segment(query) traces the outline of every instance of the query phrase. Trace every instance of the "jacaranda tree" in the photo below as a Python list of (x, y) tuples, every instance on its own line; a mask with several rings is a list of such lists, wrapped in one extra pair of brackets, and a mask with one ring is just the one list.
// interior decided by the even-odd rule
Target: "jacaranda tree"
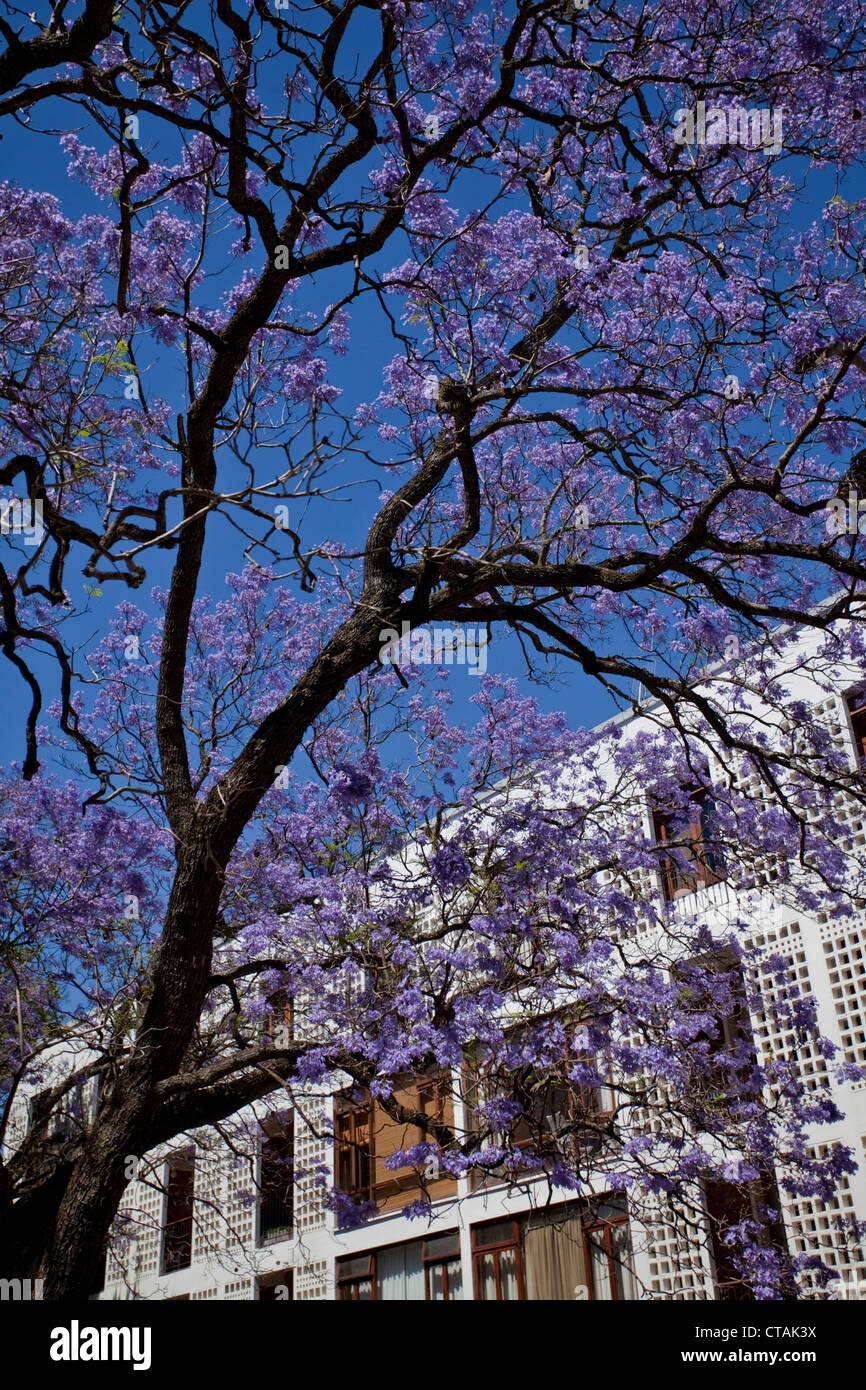
[[(45, 1276), (47, 1298), (76, 1298), (100, 1286), (105, 1240), (128, 1176), (127, 1159), (196, 1126), (214, 1125), (279, 1086), (345, 1075), (429, 1135), (406, 1163), (546, 1169), (556, 1184), (578, 1190), (590, 1160), (621, 1190), (682, 1191), (713, 1173), (746, 1185), (783, 1164), (793, 1191), (825, 1191), (851, 1160), (809, 1156), (805, 1131), (834, 1112), (783, 1060), (770, 1076), (744, 1042), (720, 1045), (719, 1023), (737, 1008), (742, 948), (695, 923), (671, 927), (646, 896), (660, 850), (615, 811), (651, 789), (666, 813), (689, 817), (712, 781), (714, 861), (748, 887), (772, 857), (780, 894), (843, 913), (862, 885), (839, 847), (831, 796), (864, 792), (805, 708), (785, 699), (786, 632), (815, 633), (814, 671), (861, 660), (859, 490), (866, 492), (864, 210), (855, 188), (866, 145), (865, 7), (750, 0), (736, 4), (366, 0), (278, 8), (264, 0), (38, 0), (0, 20), (0, 134), (53, 178), (51, 191), (28, 189), (26, 174), (0, 185), (0, 483), (5, 487), (1, 654), (22, 701), (19, 763), (4, 776), (1, 1012), (8, 1095), (39, 1080), (44, 1047), (67, 1035), (89, 1046), (85, 1068), (36, 1097), (29, 1135), (0, 1173), (0, 1268)], [(655, 699), (655, 729), (610, 749), (530, 705), (515, 675), (478, 675), (475, 722), (451, 719), (445, 668), (430, 662), (440, 623), (488, 659), (499, 649), (537, 678), (571, 664), (627, 704), (637, 685)], [(484, 1074), (464, 1133), (400, 1106), (394, 1082), (407, 1071), (464, 1066)], [(572, 1027), (584, 1029), (567, 1079), (592, 1089), (614, 1068), (621, 1114), (655, 1112), (656, 1126), (583, 1116), (552, 1123), (545, 1090), (559, 1086)], [(761, 1297), (790, 1293), (794, 1268), (772, 1241), (772, 1209), (734, 1233), (742, 1268)], [(44, 1123), (84, 1076), (100, 1079), (95, 1113), (61, 1142)], [(256, 1022), (278, 990), (306, 1023), (280, 1046)], [(780, 987), (780, 1007), (804, 1037), (815, 1019)], [(715, 693), (700, 676), (719, 661), (725, 676)]]

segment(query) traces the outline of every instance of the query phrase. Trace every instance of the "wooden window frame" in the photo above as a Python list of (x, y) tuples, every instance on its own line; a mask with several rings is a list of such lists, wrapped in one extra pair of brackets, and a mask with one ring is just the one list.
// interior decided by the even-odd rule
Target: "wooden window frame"
[(845, 704), (848, 717), (850, 732), (854, 747), (858, 765), (866, 763), (866, 687), (861, 687), (847, 693), (845, 697)]
[[(411, 1088), (413, 1092), (414, 1108), (423, 1115), (430, 1115), (439, 1123), (446, 1124), (446, 1112), (448, 1100), (453, 1100), (453, 1080), (449, 1071), (438, 1071), (427, 1074), (415, 1075), (412, 1079)], [(398, 1192), (417, 1189), (418, 1181), (413, 1170), (395, 1170), (392, 1177), (373, 1182), (373, 1200), (384, 1201)], [(436, 1142), (420, 1125), (408, 1127), (416, 1130), (413, 1142), (418, 1144)], [(407, 1180), (400, 1177), (401, 1171), (411, 1173), (408, 1188), (403, 1185)]]
[[(581, 1216), (582, 1237), (589, 1301), (625, 1301), (619, 1295), (616, 1274), (622, 1263), (613, 1249), (613, 1228), (626, 1227), (631, 1251), (631, 1223), (627, 1207), (620, 1215), (593, 1218), (586, 1202), (580, 1200), (575, 1203), (564, 1203), (561, 1208), (563, 1217), (572, 1210)], [(523, 1248), (524, 1220), (533, 1213), (524, 1213), (519, 1217), (481, 1223), (471, 1228), (473, 1278), (475, 1299), (479, 1301), (482, 1284), (481, 1258), (492, 1253), (497, 1256), (494, 1266), (496, 1301), (501, 1301), (501, 1276), (498, 1256), (504, 1250), (514, 1250), (516, 1254), (515, 1266), (518, 1286), (518, 1300), (526, 1302), (526, 1290)], [(612, 1298), (608, 1300), (597, 1300), (592, 1255), (599, 1248), (598, 1233), (601, 1233), (604, 1252), (607, 1257)], [(504, 1225), (507, 1221), (512, 1227), (512, 1239), (483, 1244), (483, 1230), (493, 1225)], [(596, 1234), (596, 1242), (591, 1241), (591, 1234)], [(604, 1205), (603, 1199), (597, 1205)]]
[[(377, 1274), (375, 1252), (371, 1251), (345, 1257), (337, 1261), (336, 1270), (337, 1301), (377, 1301)], [(344, 1277), (340, 1275), (340, 1266), (350, 1260), (360, 1260), (366, 1258), (368, 1263), (367, 1273), (358, 1272)], [(371, 1287), (370, 1300), (360, 1300), (356, 1287), (368, 1281)], [(351, 1293), (347, 1295), (342, 1290), (351, 1289)]]
[(269, 1011), (261, 1021), (261, 1033), (262, 1039), (271, 1041), (272, 1045), (282, 1046), (293, 1041), (294, 1035), (293, 1001), (289, 998), (285, 987), (280, 987), (266, 996)]
[[(717, 1020), (721, 1025), (716, 1037), (710, 1037), (703, 1031), (697, 1037), (708, 1043), (708, 1058), (714, 1067), (707, 1083), (715, 1087), (724, 1074), (721, 1066), (713, 1061), (721, 1052), (730, 1050), (740, 1044), (744, 1044), (749, 1050), (754, 1065), (758, 1056), (751, 1015), (748, 1005), (747, 983), (742, 963), (732, 950), (723, 947), (718, 950), (691, 959), (684, 964), (709, 969), (717, 963), (720, 973), (735, 974), (733, 989), (735, 1004), (734, 1011)], [(683, 984), (687, 984), (687, 979), (677, 967), (673, 975)], [(697, 1008), (707, 1004), (708, 999), (698, 1000)]]
[[(425, 1288), (425, 1301), (455, 1301), (450, 1298), (450, 1287), (448, 1267), (455, 1263), (460, 1267), (461, 1297), (463, 1280), (459, 1230), (452, 1232), (443, 1232), (434, 1237), (424, 1238), (422, 1242), (422, 1262), (424, 1270)], [(455, 1238), (455, 1251), (449, 1254), (428, 1254), (428, 1247), (432, 1240), (440, 1240), (452, 1233)], [(441, 1268), (442, 1287), (444, 1297), (440, 1300), (432, 1300), (430, 1294), (430, 1272), (437, 1267)]]
[[(616, 1269), (622, 1264), (613, 1251), (613, 1229), (624, 1225), (630, 1228), (629, 1215), (627, 1209), (621, 1216), (601, 1218), (596, 1220), (583, 1222), (583, 1236), (585, 1264), (590, 1301), (627, 1301), (620, 1298), (617, 1288)], [(612, 1294), (611, 1300), (597, 1300), (592, 1256), (593, 1250), (598, 1250), (599, 1246), (590, 1239), (590, 1234), (603, 1232), (603, 1245), (608, 1264), (608, 1278)], [(631, 1247), (630, 1229), (629, 1230), (629, 1244)]]
[[(518, 1292), (517, 1301), (526, 1301), (522, 1238), (519, 1219), (504, 1218), (498, 1221), (482, 1223), (471, 1228), (473, 1276), (475, 1298), (479, 1301), (501, 1301), (501, 1289), (502, 1285), (500, 1258), (505, 1251), (513, 1251), (515, 1255), (515, 1269)], [(482, 1285), (481, 1262), (485, 1257), (494, 1256), (494, 1273), (496, 1293), (496, 1300), (484, 1300), (479, 1296)], [(482, 1244), (479, 1238), (480, 1233), (491, 1226), (509, 1224), (512, 1230), (512, 1239), (502, 1240), (489, 1244)]]
[[(437, 1073), (430, 1076), (415, 1077), (416, 1108), (425, 1115), (430, 1114), (438, 1122), (444, 1124), (446, 1111), (447, 1101), (452, 1096), (453, 1084), (450, 1073)], [(418, 1126), (419, 1142), (423, 1142), (430, 1137)], [(433, 1103), (432, 1109), (428, 1107), (425, 1097), (428, 1092)]]
[(732, 989), (735, 1001), (734, 1010), (719, 1021), (721, 1025), (717, 1036), (708, 1040), (709, 1044), (709, 1056), (713, 1058), (723, 1051), (729, 1051), (740, 1043), (746, 1044), (750, 1050), (755, 1063), (757, 1063), (757, 1050), (748, 1003), (747, 984), (742, 964), (736, 957), (719, 961), (726, 973), (735, 973), (735, 980)]
[(709, 863), (709, 857), (720, 858), (719, 853), (708, 847), (702, 809), (708, 801), (712, 801), (713, 788), (708, 784), (688, 790), (688, 795), (700, 808), (697, 818), (683, 824), (678, 833), (673, 837), (668, 823), (678, 813), (674, 809), (656, 805), (652, 809), (655, 844), (660, 847), (667, 845), (683, 854), (694, 870), (686, 874), (669, 855), (661, 854), (659, 868), (664, 898), (670, 902), (722, 881), (726, 877), (723, 866)]
[[(456, 1263), (460, 1268), (460, 1274), (461, 1298), (463, 1281), (462, 1276), (462, 1264), (459, 1254), (457, 1256), (443, 1257), (424, 1262), (425, 1288), (425, 1301), (457, 1301), (451, 1297), (449, 1267)], [(444, 1298), (433, 1300), (430, 1294), (430, 1271), (438, 1267), (441, 1269), (442, 1286)]]
[[(447, 1293), (449, 1287), (447, 1265), (455, 1263), (461, 1264), (461, 1285), (462, 1281), (462, 1266), (458, 1230), (439, 1233), (435, 1236), (400, 1242), (342, 1257), (337, 1260), (336, 1281), (339, 1301), (360, 1301), (355, 1287), (369, 1281), (371, 1286), (371, 1300), (362, 1301), (380, 1301), (378, 1287), (378, 1257), (383, 1251), (411, 1246), (420, 1246), (424, 1277), (425, 1301), (435, 1301), (430, 1299), (430, 1271), (438, 1266), (442, 1267), (443, 1290)], [(455, 1236), (456, 1253), (427, 1255), (428, 1244), (434, 1240), (440, 1240), (449, 1235)], [(343, 1276), (340, 1272), (340, 1267), (350, 1261), (358, 1261), (367, 1259), (367, 1271)], [(339, 1292), (344, 1289), (353, 1289), (352, 1296), (344, 1296)]]
[[(334, 1125), (337, 1168), (337, 1186), (350, 1197), (362, 1197), (369, 1201), (373, 1197), (375, 1154), (374, 1105), (371, 1099), (359, 1102), (338, 1099)], [(358, 1129), (364, 1127), (361, 1123), (362, 1117), (366, 1117), (367, 1139), (358, 1140)], [(351, 1167), (350, 1182), (344, 1181), (344, 1166), (347, 1162)], [(350, 1133), (340, 1133), (345, 1127)]]
[[(605, 1081), (600, 1084), (569, 1083), (571, 1095), (579, 1097), (582, 1113), (593, 1116), (598, 1121), (612, 1118), (618, 1109), (614, 1074), (612, 1063), (608, 1062)], [(602, 1075), (602, 1069), (596, 1065), (596, 1055), (587, 1050), (574, 1045), (575, 1033), (584, 1025), (577, 1021), (567, 1026), (565, 1060), (570, 1063), (579, 1062), (595, 1068)], [(602, 1090), (610, 1092), (611, 1108), (603, 1108), (600, 1102)], [(572, 1118), (574, 1118), (573, 1099), (572, 1101)], [(576, 1134), (573, 1138), (578, 1139), (580, 1134)], [(609, 1019), (603, 1020), (609, 1025)], [(597, 1105), (593, 1103), (594, 1099), (598, 1101)]]
[[(573, 1082), (564, 1074), (561, 1080), (561, 1088), (565, 1093), (568, 1121), (577, 1125), (583, 1116), (598, 1125), (614, 1116), (618, 1108), (613, 1067), (609, 1063), (606, 1070), (606, 1081), (597, 1086)], [(565, 1048), (562, 1060), (564, 1069), (578, 1061), (595, 1067), (595, 1054), (574, 1045), (575, 1034), (582, 1025), (575, 1019), (565, 1023), (566, 1037)], [(517, 1117), (510, 1130), (511, 1144), (515, 1152), (532, 1147), (535, 1141), (531, 1132), (521, 1139), (514, 1137), (520, 1124), (521, 1117)], [(594, 1140), (598, 1137), (589, 1129), (578, 1128), (570, 1135), (566, 1135), (559, 1143), (572, 1145), (578, 1150), (585, 1134)], [(466, 1076), (465, 1083), (477, 1098), (484, 1092), (483, 1063), (478, 1077)], [(497, 1180), (495, 1175), (475, 1169), (470, 1179), (473, 1186), (477, 1187)], [(596, 1095), (600, 1100), (603, 1091), (609, 1092), (611, 1105), (603, 1109), (600, 1102), (597, 1109), (593, 1107), (592, 1098)]]
[[(343, 1098), (338, 1098), (335, 1113), (335, 1145), (337, 1152), (338, 1187), (349, 1196), (375, 1202), (380, 1204), (403, 1191), (408, 1192), (418, 1189), (413, 1170), (395, 1170), (393, 1176), (377, 1179), (376, 1160), (376, 1138), (377, 1120), (382, 1116), (385, 1124), (393, 1123), (368, 1093), (363, 1101), (347, 1100), (345, 1092)], [(453, 1097), (453, 1082), (449, 1071), (430, 1075), (414, 1076), (405, 1089), (414, 1091), (412, 1098), (415, 1109), (424, 1114), (432, 1113), (439, 1122), (445, 1123), (446, 1102)], [(406, 1126), (415, 1131), (416, 1138), (399, 1147), (410, 1147), (415, 1143), (429, 1142), (430, 1136), (419, 1126)], [(358, 1119), (367, 1116), (368, 1139), (364, 1144), (357, 1139)], [(352, 1186), (344, 1184), (341, 1166), (349, 1158), (352, 1169)], [(401, 1178), (400, 1173), (410, 1173), (410, 1178)]]

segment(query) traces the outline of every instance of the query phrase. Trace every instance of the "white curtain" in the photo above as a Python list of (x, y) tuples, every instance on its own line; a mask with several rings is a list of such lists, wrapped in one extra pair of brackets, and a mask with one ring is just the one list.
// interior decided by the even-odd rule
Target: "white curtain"
[(605, 1233), (598, 1230), (591, 1232), (591, 1257), (594, 1298), (598, 1301), (609, 1301), (615, 1297), (620, 1300), (636, 1300), (639, 1296), (636, 1279), (633, 1271), (629, 1229), (627, 1222), (613, 1226), (609, 1233), (612, 1244), (612, 1255), (608, 1254), (605, 1244)]
[(620, 1285), (620, 1298), (627, 1300), (638, 1300), (639, 1294), (636, 1277), (634, 1273), (629, 1230), (628, 1224), (624, 1223), (613, 1228), (613, 1247), (619, 1273)]
[(611, 1265), (609, 1256), (603, 1245), (603, 1233), (595, 1231), (591, 1236), (590, 1254), (591, 1258), (593, 1293), (596, 1301), (610, 1301), (613, 1297), (613, 1291), (611, 1281)]
[(377, 1297), (381, 1300), (425, 1300), (425, 1289), (421, 1242), (386, 1248), (379, 1251), (376, 1256), (377, 1278)]
[[(526, 1296), (528, 1300), (549, 1300), (564, 1301), (586, 1296), (587, 1277), (585, 1268), (582, 1225), (578, 1215), (567, 1219), (560, 1217), (559, 1222), (537, 1220), (525, 1230), (524, 1247), (526, 1274)], [(579, 1285), (582, 1293), (575, 1293)]]

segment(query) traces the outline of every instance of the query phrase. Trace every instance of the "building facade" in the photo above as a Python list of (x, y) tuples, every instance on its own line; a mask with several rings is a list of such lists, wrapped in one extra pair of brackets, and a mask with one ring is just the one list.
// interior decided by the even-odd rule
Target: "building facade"
[[(723, 1184), (707, 1184), (699, 1203), (686, 1210), (660, 1199), (637, 1210), (623, 1195), (606, 1190), (603, 1172), (579, 1198), (555, 1187), (544, 1173), (452, 1175), (389, 1166), (389, 1156), (423, 1140), (423, 1134), (390, 1118), (374, 1098), (336, 1086), (333, 1092), (293, 1086), (282, 1109), (254, 1106), (236, 1118), (245, 1140), (237, 1143), (230, 1125), (176, 1141), (172, 1148), (132, 1162), (108, 1260), (102, 1299), (214, 1300), (554, 1300), (712, 1299), (750, 1297), (715, 1232), (726, 1222), (749, 1215)], [(832, 1083), (823, 1051), (778, 1024), (771, 1007), (781, 957), (795, 990), (816, 1000), (820, 1030), (854, 1068), (866, 1065), (866, 912), (839, 921), (822, 914), (794, 917), (774, 890), (771, 872), (749, 901), (752, 1009), (736, 1025), (747, 1030), (759, 1059), (792, 1057), (810, 1086), (833, 1086), (844, 1119), (822, 1126), (813, 1139), (823, 1154), (842, 1143), (866, 1159), (866, 1080)], [(820, 1254), (836, 1273), (828, 1289), (802, 1277), (799, 1297), (866, 1298), (866, 1251), (853, 1223), (866, 1220), (866, 1181), (861, 1170), (842, 1180), (832, 1203), (814, 1197), (785, 1202), (779, 1238), (793, 1254)], [(674, 923), (699, 912), (723, 934), (727, 923), (743, 920), (739, 895), (699, 850), (701, 825), (675, 829), (680, 846), (691, 836), (696, 850), (686, 869), (660, 856), (658, 873), (643, 885)], [(799, 691), (854, 771), (866, 756), (866, 700), (860, 673), (849, 671), (832, 692), (801, 675)], [(459, 1130), (466, 1126), (467, 1077), (440, 1074), (407, 1078), (397, 1098)], [(835, 810), (846, 831), (846, 850), (860, 858), (866, 848), (866, 821), (858, 800), (838, 794)], [(334, 1186), (366, 1208), (368, 1220), (353, 1226), (328, 1196)], [(662, 846), (673, 830), (646, 803), (645, 832)], [(602, 1086), (584, 1103), (603, 1116), (613, 1103)], [(291, 1029), (291, 1012), (278, 1001), (269, 1027)], [(406, 1205), (422, 1195), (431, 1204), (423, 1215), (406, 1215)], [(567, 1087), (555, 1104), (570, 1104)]]

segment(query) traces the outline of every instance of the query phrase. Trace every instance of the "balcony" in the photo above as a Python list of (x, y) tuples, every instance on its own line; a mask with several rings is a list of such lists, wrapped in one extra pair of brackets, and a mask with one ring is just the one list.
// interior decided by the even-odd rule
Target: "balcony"
[(695, 889), (685, 888), (675, 892), (673, 898), (665, 904), (668, 914), (679, 919), (685, 919), (713, 908), (722, 909), (732, 902), (733, 894), (726, 880), (719, 880), (713, 883), (701, 885)]

